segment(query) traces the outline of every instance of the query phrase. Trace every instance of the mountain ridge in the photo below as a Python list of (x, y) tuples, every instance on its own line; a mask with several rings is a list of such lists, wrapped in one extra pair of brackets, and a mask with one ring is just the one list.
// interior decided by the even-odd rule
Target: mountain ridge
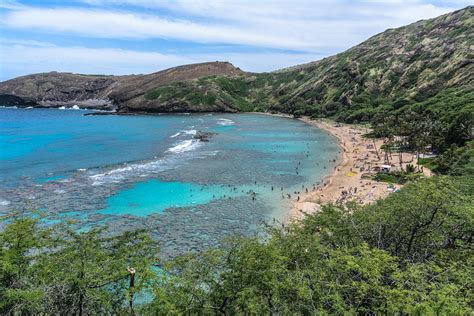
[[(135, 108), (140, 106), (138, 102), (145, 102), (140, 97), (152, 88), (170, 83), (213, 75), (226, 76), (244, 75), (246, 73), (227, 62), (206, 62), (197, 64), (183, 65), (144, 75), (124, 75), (120, 76), (108, 75), (92, 75), (71, 73), (51, 72), (27, 75), (11, 79), (0, 83), (0, 104), (24, 107), (29, 106), (51, 108), (76, 105), (85, 108), (108, 110), (114, 109)], [(152, 102), (141, 107), (145, 111), (154, 112), (155, 108), (160, 109), (166, 113), (166, 109), (160, 108), (160, 104), (156, 104)], [(238, 111), (231, 107), (223, 104), (215, 105), (215, 111)], [(180, 111), (180, 104), (176, 104), (176, 112)], [(197, 112), (205, 110), (196, 107)]]
[(450, 100), (451, 106), (463, 108), (473, 102), (474, 64), (474, 5), (430, 20), (421, 20), (411, 24), (382, 32), (345, 51), (321, 60), (268, 73), (246, 73), (226, 62), (216, 62), (179, 66), (148, 75), (108, 76), (57, 74), (64, 77), (59, 83), (53, 80), (43, 83), (33, 75), (21, 77), (0, 83), (0, 102), (6, 105), (54, 107), (76, 104), (80, 106), (107, 109), (114, 108), (121, 112), (223, 112), (256, 111), (279, 112), (317, 117), (331, 117), (339, 121), (354, 122), (371, 120), (376, 113), (383, 110), (394, 111), (416, 104), (434, 103), (433, 108), (442, 108), (441, 100)]

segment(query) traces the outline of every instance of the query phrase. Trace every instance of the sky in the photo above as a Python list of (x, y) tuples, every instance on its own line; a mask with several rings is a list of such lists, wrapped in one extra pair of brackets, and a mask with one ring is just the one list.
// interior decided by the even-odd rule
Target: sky
[(228, 61), (244, 70), (256, 72), (271, 71), (320, 59), (345, 50), (384, 30), (405, 25), (423, 19), (432, 18), (470, 5), (473, 1), (459, 0), (230, 0), (38, 0), (0, 0), (0, 81), (32, 73), (55, 71), (94, 74), (130, 74), (149, 73), (179, 65), (210, 61)]

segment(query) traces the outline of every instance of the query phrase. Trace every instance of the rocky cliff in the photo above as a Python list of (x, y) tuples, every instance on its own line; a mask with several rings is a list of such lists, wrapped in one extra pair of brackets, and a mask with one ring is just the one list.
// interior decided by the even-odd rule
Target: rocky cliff
[(135, 112), (139, 111), (150, 112), (191, 112), (214, 111), (239, 111), (236, 106), (222, 102), (203, 105), (177, 100), (169, 102), (163, 102), (159, 99), (150, 99), (143, 97), (147, 92), (158, 87), (176, 82), (183, 82), (209, 76), (229, 77), (238, 76), (245, 76), (245, 73), (227, 62), (210, 62), (176, 67), (150, 74), (144, 75), (114, 76), (88, 75), (55, 72), (36, 74), (20, 77), (0, 83), (0, 105), (25, 107), (29, 106), (40, 107), (56, 107), (76, 105), (83, 108), (102, 109), (116, 109), (123, 112)]
[(113, 101), (108, 96), (109, 91), (117, 82), (117, 77), (110, 76), (92, 76), (67, 73), (50, 72), (25, 76), (6, 81), (0, 84), (0, 104), (5, 105), (48, 107), (54, 107), (78, 105), (78, 106), (96, 108), (113, 108)]

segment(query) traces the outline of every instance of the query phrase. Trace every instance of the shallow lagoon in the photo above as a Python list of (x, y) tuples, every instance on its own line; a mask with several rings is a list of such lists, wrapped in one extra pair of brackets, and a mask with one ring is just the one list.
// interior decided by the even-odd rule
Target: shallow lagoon
[[(164, 256), (176, 255), (184, 250), (196, 250), (215, 245), (227, 234), (250, 234), (263, 222), (282, 219), (288, 208), (288, 199), (282, 199), (282, 193), (296, 197), (295, 193), (312, 187), (331, 171), (340, 150), (335, 140), (324, 132), (297, 120), (256, 114), (219, 114), (132, 116), (84, 116), (85, 111), (34, 109), (11, 109), (1, 108), (0, 113), (0, 212), (39, 209), (45, 212), (50, 222), (73, 218), (77, 226), (83, 228), (106, 223), (114, 231), (146, 226), (161, 243)], [(209, 142), (201, 142), (192, 137), (199, 132), (213, 132)]]

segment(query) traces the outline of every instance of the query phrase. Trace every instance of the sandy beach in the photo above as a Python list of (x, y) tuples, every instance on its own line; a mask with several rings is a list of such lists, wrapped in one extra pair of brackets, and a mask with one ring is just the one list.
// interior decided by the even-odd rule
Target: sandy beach
[[(382, 198), (399, 189), (402, 185), (379, 182), (367, 178), (370, 173), (374, 173), (374, 169), (385, 164), (384, 153), (380, 148), (383, 143), (382, 139), (368, 139), (363, 136), (369, 130), (361, 125), (342, 124), (327, 120), (311, 120), (307, 118), (300, 118), (300, 120), (324, 130), (338, 139), (340, 145), (343, 151), (340, 159), (332, 174), (325, 178), (322, 185), (315, 190), (301, 195), (298, 200), (294, 200), (285, 221), (296, 220), (304, 216), (304, 214), (318, 211), (321, 205), (327, 203), (344, 203), (352, 201), (362, 204), (372, 203), (378, 199)], [(391, 170), (400, 170), (400, 166), (405, 168), (408, 163), (416, 165), (416, 158), (412, 153), (392, 154), (390, 161)], [(430, 176), (430, 171), (424, 167), (424, 175)], [(400, 157), (402, 162), (400, 165)]]

